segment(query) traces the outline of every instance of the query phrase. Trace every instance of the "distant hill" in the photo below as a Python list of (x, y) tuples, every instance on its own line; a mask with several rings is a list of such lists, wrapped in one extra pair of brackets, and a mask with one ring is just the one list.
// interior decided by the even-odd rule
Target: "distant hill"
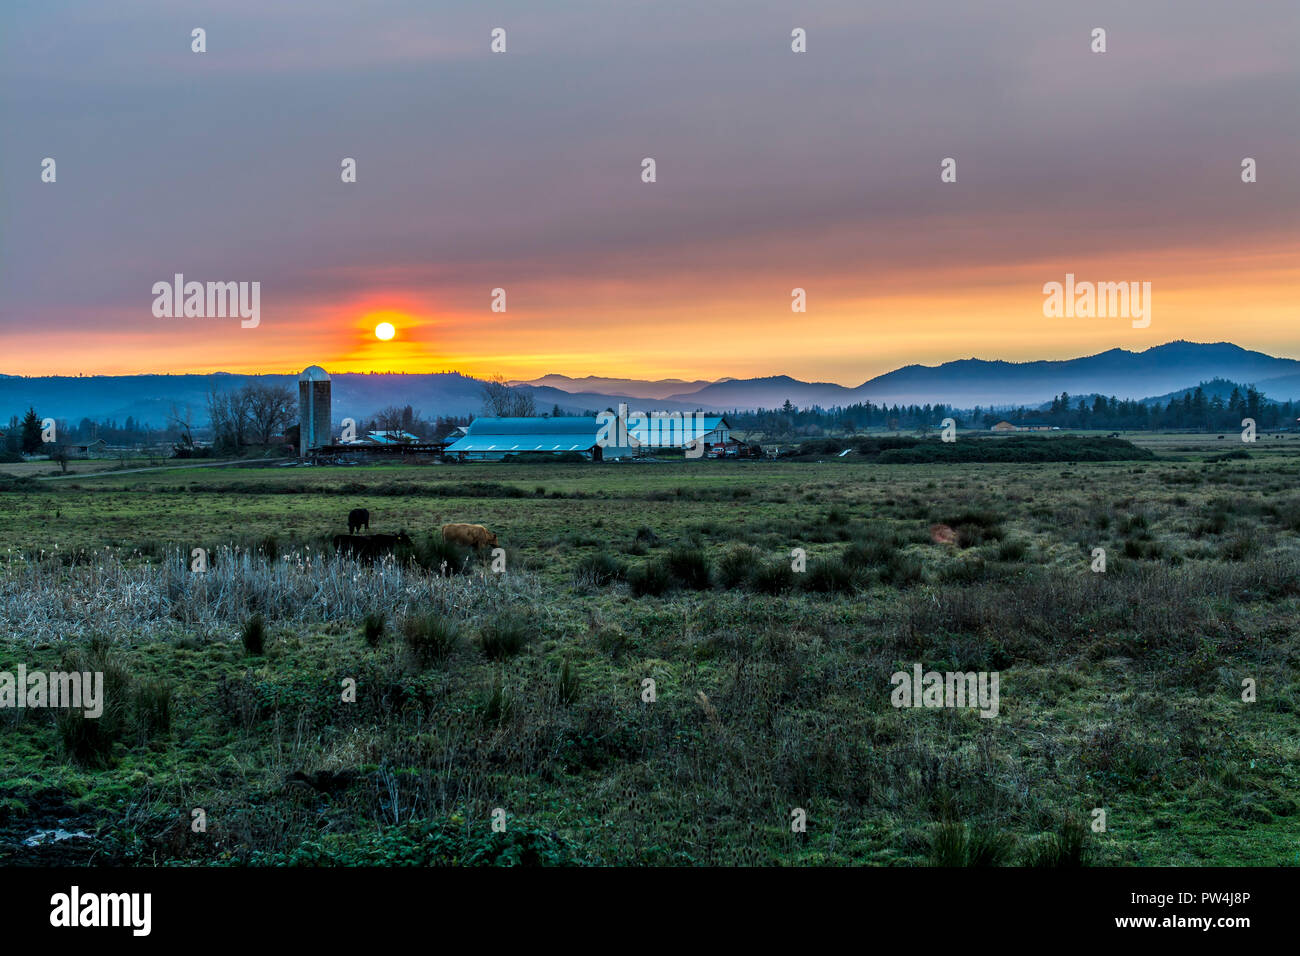
[(685, 381), (681, 379), (641, 380), (608, 378), (593, 376), (577, 378), (556, 374), (550, 374), (531, 381), (514, 381), (509, 384), (554, 388), (570, 394), (611, 394), (653, 399), (666, 399), (676, 394), (696, 391), (713, 383), (708, 380)]
[(1300, 398), (1300, 361), (1269, 356), (1228, 343), (1205, 344), (1173, 342), (1138, 352), (1116, 349), (1076, 359), (1015, 362), (972, 358), (947, 362), (936, 366), (910, 365), (873, 378), (854, 388), (828, 383), (807, 383), (785, 375), (713, 383), (696, 391), (671, 395), (679, 403), (718, 408), (777, 408), (787, 400), (800, 407), (845, 405), (869, 401), (879, 405), (941, 403), (962, 407), (1038, 405), (1065, 391), (1073, 395), (1098, 394), (1138, 400), (1162, 392), (1171, 392), (1218, 378), (1257, 384), (1270, 398), (1281, 400)]
[[(1138, 352), (1116, 349), (1072, 360), (1023, 362), (965, 359), (934, 366), (912, 365), (881, 375), (852, 388), (833, 383), (806, 382), (784, 375), (746, 379), (723, 379), (710, 383), (546, 376), (516, 387), (532, 392), (539, 413), (550, 412), (557, 404), (564, 413), (596, 411), (626, 402), (633, 410), (708, 411), (780, 407), (788, 400), (798, 407), (834, 407), (869, 401), (878, 405), (942, 403), (960, 408), (1038, 406), (1064, 391), (1076, 398), (1100, 395), (1139, 400), (1159, 396), (1162, 404), (1199, 383), (1254, 384), (1272, 401), (1300, 400), (1300, 361), (1270, 356), (1228, 343), (1173, 342)], [(195, 425), (205, 423), (209, 386), (225, 391), (242, 385), (250, 376), (220, 373), (212, 375), (164, 375), (41, 377), (0, 376), (0, 419), (34, 406), (40, 414), (78, 423), (82, 417), (123, 421), (128, 415), (157, 427), (165, 424), (172, 405), (190, 407)], [(334, 417), (368, 417), (388, 405), (411, 405), (427, 417), (479, 415), (482, 407), (482, 381), (453, 372), (410, 374), (384, 373), (334, 375)], [(297, 375), (261, 376), (293, 387)]]
[[(1017, 363), (968, 359), (932, 367), (912, 365), (870, 380), (853, 391), (860, 399), (887, 404), (942, 401), (959, 407), (1038, 404), (1064, 391), (1072, 395), (1098, 393), (1123, 399), (1137, 399), (1181, 390), (1200, 382), (1220, 379), (1257, 384), (1270, 398), (1281, 400), (1300, 398), (1300, 381), (1287, 383), (1286, 376), (1300, 377), (1300, 361), (1269, 356), (1228, 343), (1200, 344), (1179, 341), (1134, 353), (1120, 348), (1072, 360)], [(1263, 384), (1273, 380), (1276, 394)]]

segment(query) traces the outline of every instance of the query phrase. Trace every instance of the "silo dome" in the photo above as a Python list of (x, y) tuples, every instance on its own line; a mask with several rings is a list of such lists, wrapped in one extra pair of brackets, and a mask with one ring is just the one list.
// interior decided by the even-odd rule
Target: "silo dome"
[(326, 381), (330, 381), (330, 376), (324, 369), (316, 365), (305, 368), (299, 378), (299, 382)]

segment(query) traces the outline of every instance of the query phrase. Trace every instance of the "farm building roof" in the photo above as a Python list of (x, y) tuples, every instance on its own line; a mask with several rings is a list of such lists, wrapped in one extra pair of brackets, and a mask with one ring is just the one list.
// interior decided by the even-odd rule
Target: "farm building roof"
[(723, 416), (697, 416), (693, 413), (684, 413), (677, 417), (663, 417), (661, 412), (661, 417), (657, 420), (646, 421), (635, 414), (629, 416), (628, 434), (638, 442), (645, 445), (658, 446), (669, 444), (682, 444), (702, 438), (719, 429), (730, 427)]
[(465, 435), (446, 447), (448, 453), (464, 452), (587, 451), (596, 445), (599, 426), (594, 417), (575, 417), (529, 418), (512, 417), (508, 418), (476, 418), (467, 429)]

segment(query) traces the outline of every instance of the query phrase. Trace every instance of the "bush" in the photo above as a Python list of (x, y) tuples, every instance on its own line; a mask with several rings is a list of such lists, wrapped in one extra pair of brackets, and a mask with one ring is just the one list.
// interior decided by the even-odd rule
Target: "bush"
[(461, 632), (455, 622), (433, 613), (410, 614), (402, 621), (402, 632), (405, 645), (412, 661), (421, 670), (444, 662), (451, 656), (459, 642)]
[(935, 826), (930, 835), (930, 861), (932, 866), (941, 867), (961, 867), (966, 865), (968, 835), (965, 825), (959, 822), (944, 822)]
[(480, 646), (485, 656), (493, 660), (503, 660), (519, 653), (528, 644), (533, 626), (526, 616), (518, 612), (505, 612), (495, 621), (483, 627), (479, 637)]
[(844, 593), (853, 590), (853, 572), (841, 562), (830, 559), (821, 559), (811, 564), (803, 577), (803, 585), (805, 590), (818, 593)]
[(851, 568), (864, 570), (887, 564), (897, 554), (898, 542), (892, 537), (870, 538), (856, 541), (846, 548), (841, 557), (842, 563)]
[(1026, 542), (1016, 539), (1002, 541), (998, 550), (998, 560), (1006, 562), (1018, 562), (1024, 560), (1028, 553), (1028, 546)]
[(946, 822), (937, 825), (931, 833), (930, 842), (930, 860), (932, 866), (965, 867), (990, 867), (1003, 865), (1010, 858), (1015, 840), (1008, 834), (986, 829), (972, 829), (960, 822)]
[(386, 619), (384, 612), (371, 612), (366, 614), (363, 623), (363, 634), (366, 644), (371, 647), (377, 647), (382, 641), (385, 629)]
[(627, 576), (627, 565), (612, 555), (601, 552), (588, 555), (577, 564), (574, 573), (575, 583), (582, 584), (589, 582), (596, 587), (603, 587), (613, 582), (624, 580)]
[(265, 620), (261, 612), (257, 612), (246, 620), (241, 630), (241, 641), (247, 654), (254, 656), (260, 656), (264, 653), (266, 634)]
[(665, 593), (672, 585), (672, 578), (664, 564), (658, 561), (647, 561), (629, 572), (627, 580), (633, 595), (637, 597), (650, 596), (659, 596)]
[(135, 726), (142, 742), (156, 735), (169, 733), (171, 726), (172, 708), (174, 693), (172, 685), (164, 681), (148, 680), (137, 685), (132, 694), (132, 707)]
[(794, 580), (795, 574), (788, 561), (779, 559), (759, 565), (753, 573), (751, 580), (752, 587), (758, 592), (768, 594), (776, 594), (789, 589), (794, 586)]
[(760, 564), (760, 551), (751, 545), (736, 545), (727, 550), (718, 563), (718, 580), (723, 587), (734, 588), (746, 586)]
[(666, 568), (670, 576), (683, 587), (692, 590), (706, 590), (712, 586), (712, 579), (710, 563), (703, 550), (699, 548), (683, 548), (679, 547), (670, 552), (666, 560)]
[(1032, 845), (1026, 855), (1026, 865), (1033, 867), (1074, 868), (1086, 865), (1087, 851), (1087, 828), (1085, 823), (1076, 816), (1069, 815), (1063, 821), (1058, 831), (1045, 836)]
[(132, 677), (125, 667), (118, 664), (111, 650), (111, 641), (102, 637), (94, 637), (86, 650), (74, 650), (64, 655), (60, 668), (63, 672), (103, 673), (101, 706), (103, 710), (97, 718), (85, 717), (85, 708), (62, 708), (56, 712), (56, 723), (66, 755), (75, 762), (88, 766), (105, 767), (111, 763), (114, 745), (123, 736), (128, 716), (128, 700)]
[(899, 588), (903, 588), (924, 582), (924, 576), (921, 561), (914, 557), (901, 552), (895, 551), (879, 571), (880, 580), (884, 583)]

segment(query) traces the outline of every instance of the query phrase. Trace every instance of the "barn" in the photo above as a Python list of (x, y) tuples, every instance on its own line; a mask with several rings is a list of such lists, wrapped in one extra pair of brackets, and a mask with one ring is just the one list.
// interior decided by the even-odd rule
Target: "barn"
[(449, 444), (445, 450), (445, 455), (462, 460), (498, 460), (509, 455), (575, 453), (596, 461), (635, 457), (635, 450), (631, 445), (599, 447), (598, 438), (602, 428), (595, 417), (566, 417), (515, 417), (475, 419), (465, 430), (465, 434)]
[(675, 413), (655, 412), (648, 416), (637, 413), (628, 416), (628, 433), (634, 444), (651, 451), (662, 449), (693, 449), (698, 444), (704, 447), (699, 457), (726, 457), (739, 455), (746, 446), (731, 436), (731, 427), (725, 417), (693, 413)]

